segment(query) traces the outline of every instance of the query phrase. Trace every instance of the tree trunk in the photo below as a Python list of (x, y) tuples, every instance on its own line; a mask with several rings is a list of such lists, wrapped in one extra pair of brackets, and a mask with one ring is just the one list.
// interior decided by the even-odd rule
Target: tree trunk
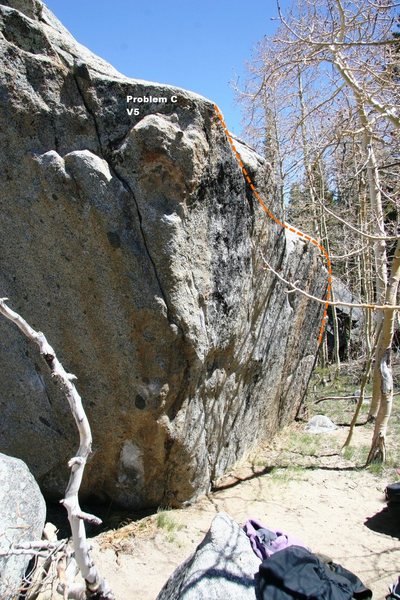
[[(376, 362), (374, 376), (379, 371), (378, 377), (379, 381), (380, 404), (376, 419), (374, 432), (370, 451), (367, 460), (367, 465), (373, 462), (384, 462), (386, 457), (386, 436), (388, 423), (391, 413), (393, 398), (393, 380), (391, 364), (392, 345), (395, 323), (395, 316), (396, 312), (393, 308), (392, 310), (386, 310), (383, 317), (382, 328), (379, 337), (375, 360)], [(386, 294), (386, 304), (395, 306), (400, 277), (400, 240), (398, 240), (392, 266)], [(373, 390), (377, 387), (375, 380)]]
[[(365, 114), (364, 108), (359, 108), (360, 120), (364, 127), (363, 144), (363, 148), (367, 159), (366, 168), (370, 202), (374, 225), (375, 235), (385, 237), (385, 231), (381, 192), (380, 179), (373, 144), (372, 137), (369, 133), (369, 126), (367, 118)], [(386, 243), (384, 239), (375, 241), (374, 247), (375, 269), (376, 276), (375, 280), (376, 288), (376, 303), (381, 304), (385, 303), (387, 284), (387, 266)], [(370, 420), (374, 420), (379, 410), (381, 399), (381, 390), (382, 384), (381, 377), (382, 373), (379, 360), (375, 360), (373, 379), (373, 387), (372, 398), (368, 418)], [(379, 328), (384, 317), (381, 312), (376, 315), (376, 329)]]
[(377, 344), (376, 341), (373, 347), (369, 348), (367, 356), (363, 370), (360, 387), (360, 394), (358, 399), (356, 408), (351, 421), (348, 434), (346, 439), (343, 445), (342, 450), (349, 446), (350, 446), (352, 438), (359, 414), (365, 399), (365, 390), (367, 385), (371, 370), (372, 362), (376, 349)]

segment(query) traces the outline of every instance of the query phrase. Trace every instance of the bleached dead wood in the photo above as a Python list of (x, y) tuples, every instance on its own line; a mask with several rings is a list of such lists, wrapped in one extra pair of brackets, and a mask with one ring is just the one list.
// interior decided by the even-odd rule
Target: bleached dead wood
[(43, 333), (35, 331), (20, 315), (9, 308), (6, 304), (7, 298), (1, 298), (0, 303), (0, 313), (15, 324), (29, 339), (38, 345), (41, 354), (51, 370), (52, 377), (57, 379), (65, 392), (73, 416), (79, 432), (80, 443), (76, 455), (70, 459), (68, 465), (71, 469), (70, 476), (64, 498), (61, 502), (67, 511), (71, 529), (76, 561), (82, 576), (85, 581), (85, 585), (78, 586), (74, 585), (68, 592), (68, 598), (107, 600), (116, 600), (107, 583), (101, 576), (93, 562), (85, 531), (85, 521), (100, 525), (101, 520), (96, 516), (83, 512), (80, 507), (78, 495), (87, 459), (91, 452), (92, 438), (90, 426), (82, 404), (81, 398), (73, 382), (77, 378), (72, 374), (66, 372)]

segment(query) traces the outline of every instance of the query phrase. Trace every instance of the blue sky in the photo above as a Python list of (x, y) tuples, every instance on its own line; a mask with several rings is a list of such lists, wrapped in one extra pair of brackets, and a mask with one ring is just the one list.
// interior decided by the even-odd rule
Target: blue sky
[[(218, 104), (231, 131), (240, 134), (241, 109), (236, 104), (230, 82), (238, 78), (242, 82), (245, 72), (245, 62), (249, 60), (258, 40), (274, 31), (277, 22), (271, 20), (277, 13), (275, 0), (203, 0), (199, 2), (188, 0), (153, 0), (147, 3), (127, 0), (44, 0), (47, 5), (80, 42), (102, 57), (127, 76), (179, 86), (196, 92), (209, 98)], [(290, 5), (290, 0), (283, 0), (282, 6)]]

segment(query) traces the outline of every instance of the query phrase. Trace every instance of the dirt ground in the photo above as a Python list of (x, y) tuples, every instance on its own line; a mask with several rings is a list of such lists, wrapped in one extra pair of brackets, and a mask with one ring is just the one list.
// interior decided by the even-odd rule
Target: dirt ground
[[(372, 590), (375, 599), (383, 599), (400, 572), (400, 511), (393, 513), (385, 508), (384, 491), (387, 484), (397, 479), (395, 467), (377, 475), (359, 468), (336, 452), (344, 441), (347, 430), (343, 429), (311, 439), (303, 434), (303, 425), (294, 425), (277, 437), (273, 445), (261, 448), (221, 481), (217, 490), (187, 508), (165, 512), (129, 524), (121, 529), (105, 533), (93, 539), (94, 551), (101, 571), (108, 580), (118, 600), (154, 600), (164, 583), (179, 564), (193, 551), (203, 538), (216, 512), (225, 511), (240, 524), (250, 517), (260, 518), (270, 529), (278, 528), (294, 535), (316, 552), (327, 554), (335, 561), (354, 572)], [(355, 441), (358, 446), (369, 442), (371, 432), (357, 427)], [(302, 440), (302, 446), (296, 450), (295, 439)], [(308, 456), (307, 445), (313, 456)]]

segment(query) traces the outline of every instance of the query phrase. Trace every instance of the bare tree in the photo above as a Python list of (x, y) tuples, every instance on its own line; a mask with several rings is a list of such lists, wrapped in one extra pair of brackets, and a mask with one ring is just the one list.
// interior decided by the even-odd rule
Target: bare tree
[[(396, 305), (398, 263), (393, 243), (398, 240), (399, 179), (398, 142), (400, 130), (399, 97), (397, 68), (399, 41), (391, 35), (398, 16), (394, 2), (366, 0), (304, 0), (296, 2), (288, 14), (284, 15), (277, 0), (280, 27), (273, 37), (265, 38), (260, 44), (257, 58), (251, 66), (249, 83), (241, 99), (253, 108), (249, 113), (254, 121), (267, 112), (264, 103), (270, 101), (271, 89), (274, 94), (275, 111), (286, 197), (297, 186), (296, 198), (303, 197), (299, 208), (289, 205), (289, 218), (294, 217), (296, 224), (301, 227), (306, 213), (314, 234), (330, 251), (335, 272), (344, 279), (361, 299), (361, 303), (370, 306)], [(388, 311), (367, 310), (365, 322), (365, 369), (373, 364), (373, 395), (369, 417), (377, 422), (370, 457), (384, 459), (384, 452), (372, 451), (378, 438), (385, 438), (388, 414), (387, 375), (391, 368), (388, 351), (392, 341), (395, 321)], [(371, 351), (375, 346), (375, 359), (370, 361)], [(387, 279), (391, 261), (391, 266), (390, 286)], [(265, 129), (271, 125), (265, 120)]]

